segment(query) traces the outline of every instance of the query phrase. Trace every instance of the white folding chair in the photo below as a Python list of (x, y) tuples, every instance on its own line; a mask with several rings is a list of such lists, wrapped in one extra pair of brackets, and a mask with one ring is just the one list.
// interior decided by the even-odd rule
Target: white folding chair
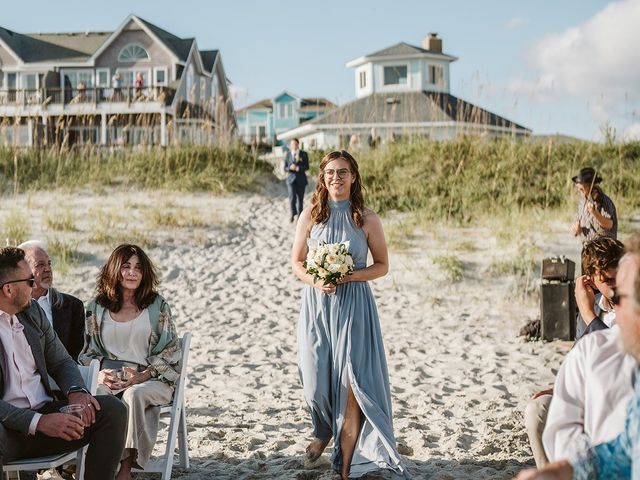
[(161, 480), (169, 480), (171, 476), (174, 459), (174, 455), (177, 439), (179, 451), (179, 467), (185, 469), (189, 468), (189, 459), (187, 435), (186, 416), (184, 405), (184, 393), (187, 374), (187, 364), (192, 333), (186, 332), (181, 339), (181, 362), (180, 360), (181, 373), (180, 377), (175, 387), (173, 398), (171, 403), (162, 406), (154, 407), (160, 409), (160, 416), (170, 416), (169, 429), (167, 435), (167, 440), (164, 454), (160, 457), (149, 461), (143, 470), (133, 469), (136, 471), (148, 473), (149, 472), (162, 473)]
[[(3, 465), (3, 469), (8, 480), (9, 478), (9, 472), (16, 472), (19, 480), (19, 471), (35, 471), (53, 468), (67, 464), (76, 463), (77, 467), (76, 474), (76, 480), (84, 480), (84, 459), (86, 455), (87, 446), (70, 452), (34, 458), (17, 460)], [(98, 360), (93, 360), (89, 366), (80, 366), (78, 367), (83, 378), (85, 385), (92, 395), (96, 393), (98, 382), (99, 364)]]

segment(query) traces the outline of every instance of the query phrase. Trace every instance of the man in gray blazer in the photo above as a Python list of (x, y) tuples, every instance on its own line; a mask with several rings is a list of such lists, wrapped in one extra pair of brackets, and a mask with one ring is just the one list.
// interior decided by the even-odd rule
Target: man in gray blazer
[(25, 258), (32, 270), (35, 280), (35, 285), (32, 291), (32, 298), (37, 301), (69, 354), (76, 362), (84, 344), (84, 331), (85, 315), (84, 306), (81, 300), (69, 294), (63, 293), (53, 288), (54, 273), (52, 264), (49, 256), (41, 242), (35, 240), (31, 240), (17, 246), (25, 251)]
[[(86, 479), (111, 480), (115, 477), (123, 449), (127, 424), (126, 406), (117, 398), (110, 396), (93, 397), (86, 389), (77, 366), (58, 338), (41, 308), (31, 300), (32, 290), (35, 280), (22, 250), (15, 247), (3, 247), (0, 251), (0, 477), (4, 462), (74, 450), (88, 444), (86, 463)], [(58, 411), (66, 404), (78, 404), (84, 407), (84, 420)], [(68, 398), (63, 401), (54, 401), (48, 375), (53, 378)]]

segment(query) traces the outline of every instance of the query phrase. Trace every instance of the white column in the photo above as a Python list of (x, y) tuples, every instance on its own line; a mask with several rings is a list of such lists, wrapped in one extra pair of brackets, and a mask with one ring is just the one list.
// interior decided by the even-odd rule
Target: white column
[(163, 147), (167, 146), (167, 139), (166, 118), (166, 113), (164, 110), (161, 112), (160, 131), (160, 145)]
[(107, 117), (106, 113), (102, 112), (101, 115), (101, 145), (106, 145), (107, 143)]
[(32, 118), (27, 119), (28, 136), (27, 145), (31, 147), (32, 147), (34, 143), (33, 127), (33, 122)]

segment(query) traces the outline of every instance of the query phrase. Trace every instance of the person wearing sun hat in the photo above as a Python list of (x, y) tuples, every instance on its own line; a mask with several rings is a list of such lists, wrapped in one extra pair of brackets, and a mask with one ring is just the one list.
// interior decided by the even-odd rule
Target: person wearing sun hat
[(577, 211), (576, 220), (570, 229), (575, 236), (581, 236), (583, 243), (601, 236), (608, 236), (616, 239), (618, 223), (616, 209), (612, 200), (603, 193), (599, 185), (603, 179), (593, 167), (584, 167), (572, 180), (579, 190), (581, 197)]

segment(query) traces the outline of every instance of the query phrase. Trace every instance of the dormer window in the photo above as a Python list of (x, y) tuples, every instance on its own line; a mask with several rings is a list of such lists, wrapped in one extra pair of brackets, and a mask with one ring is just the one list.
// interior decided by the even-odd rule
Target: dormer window
[(384, 66), (384, 85), (407, 85), (407, 65), (398, 65), (396, 66)]
[(149, 55), (147, 51), (141, 45), (137, 44), (129, 44), (122, 49), (118, 57), (118, 62), (135, 62), (143, 60), (149, 60)]

